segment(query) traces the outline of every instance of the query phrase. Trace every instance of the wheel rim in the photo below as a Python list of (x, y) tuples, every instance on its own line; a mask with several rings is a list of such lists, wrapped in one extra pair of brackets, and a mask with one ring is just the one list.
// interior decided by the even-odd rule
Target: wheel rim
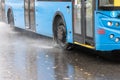
[(65, 46), (66, 42), (66, 38), (65, 27), (62, 25), (61, 25), (57, 27), (57, 43), (61, 45), (62, 47)]

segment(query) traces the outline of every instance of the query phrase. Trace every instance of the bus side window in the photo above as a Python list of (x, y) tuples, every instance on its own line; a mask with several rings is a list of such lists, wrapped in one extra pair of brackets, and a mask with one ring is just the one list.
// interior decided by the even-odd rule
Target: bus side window
[(114, 2), (114, 0), (99, 0), (100, 4), (100, 6), (113, 6)]

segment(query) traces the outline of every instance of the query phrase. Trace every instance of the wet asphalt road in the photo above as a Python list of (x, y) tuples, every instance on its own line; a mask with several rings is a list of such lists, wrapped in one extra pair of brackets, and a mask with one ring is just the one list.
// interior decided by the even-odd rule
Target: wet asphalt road
[(89, 53), (92, 53), (92, 51), (89, 51), (85, 50), (85, 51), (79, 49), (83, 49), (81, 48), (77, 49), (77, 48), (71, 51), (64, 51), (53, 46), (54, 45), (52, 40), (53, 39), (41, 36), (40, 36), (36, 34), (24, 31), (19, 29), (20, 30), (12, 30), (8, 25), (4, 23), (0, 23), (0, 69), (0, 80), (120, 80), (120, 63), (116, 62), (107, 61), (98, 57), (98, 56)]

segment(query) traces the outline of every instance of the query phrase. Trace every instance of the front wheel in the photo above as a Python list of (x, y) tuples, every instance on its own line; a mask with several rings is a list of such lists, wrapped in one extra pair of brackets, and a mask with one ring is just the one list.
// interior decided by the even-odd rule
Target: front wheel
[(71, 44), (67, 43), (66, 38), (67, 38), (67, 34), (66, 29), (64, 25), (64, 23), (62, 19), (58, 19), (56, 22), (55, 26), (53, 27), (55, 27), (54, 32), (54, 39), (56, 44), (57, 42), (57, 45), (61, 48), (65, 50), (68, 50), (72, 49), (72, 48)]

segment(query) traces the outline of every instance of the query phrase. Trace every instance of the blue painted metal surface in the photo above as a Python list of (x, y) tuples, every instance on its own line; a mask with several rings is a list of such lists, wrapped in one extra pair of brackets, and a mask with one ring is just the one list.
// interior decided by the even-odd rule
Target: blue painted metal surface
[[(116, 38), (120, 38), (120, 30), (119, 32), (120, 28), (120, 25), (116, 26), (115, 24), (120, 22), (119, 16), (117, 16), (119, 13), (119, 11), (96, 11), (95, 14), (95, 36), (96, 50), (105, 51), (119, 50), (120, 48), (120, 41), (118, 42), (115, 41)], [(100, 29), (103, 29), (105, 33), (103, 34), (98, 34), (98, 30)], [(112, 25), (110, 26), (108, 26), (108, 22), (112, 22)], [(112, 38), (110, 38), (111, 33), (112, 34), (115, 36)], [(115, 16), (111, 15), (111, 14), (115, 13), (116, 13)]]
[(5, 6), (6, 18), (7, 16), (8, 9), (11, 9), (13, 13), (15, 26), (21, 28), (25, 29), (25, 25), (24, 16), (24, 0), (6, 0), (5, 2)]
[[(35, 10), (36, 18), (36, 29), (37, 33), (48, 36), (52, 37), (53, 36), (52, 27), (53, 29), (52, 25), (53, 27), (52, 23), (53, 25), (53, 19), (55, 15), (56, 12), (58, 11), (62, 13), (65, 20), (67, 32), (67, 41), (71, 43), (73, 42), (72, 26), (72, 3), (70, 2), (50, 2), (38, 1), (34, 4), (36, 4)], [(70, 6), (70, 10), (67, 9), (66, 6)], [(69, 33), (70, 32), (72, 33)]]
[[(67, 32), (67, 40), (69, 43), (73, 43), (73, 38), (72, 23), (72, 2), (54, 2), (44, 1), (46, 2), (42, 1), (36, 1), (35, 4), (35, 15), (36, 25), (35, 23), (36, 27), (36, 33), (47, 36), (52, 37), (53, 37), (52, 27), (53, 21), (54, 16), (57, 11), (61, 12), (62, 13), (65, 20)], [(6, 16), (7, 16), (7, 12), (10, 7), (13, 10), (15, 25), (17, 27), (25, 29), (25, 25), (24, 10), (24, 0), (6, 0), (6, 9), (5, 7), (6, 12)], [(65, 7), (68, 6), (70, 6), (70, 9), (69, 10)]]
[[(58, 11), (62, 13), (65, 20), (67, 32), (67, 42), (72, 43), (73, 43), (73, 35), (72, 12), (72, 2), (60, 2), (40, 1), (36, 1), (35, 4), (35, 18), (36, 24), (35, 22), (36, 28), (36, 33), (47, 36), (52, 37), (53, 37), (53, 30), (52, 32), (53, 24), (53, 20), (56, 13)], [(120, 38), (120, 24), (119, 26), (115, 26), (116, 23), (120, 21), (118, 17), (118, 16), (120, 12), (118, 11), (98, 11), (97, 7), (96, 9), (95, 14), (95, 44), (96, 50), (105, 51), (109, 51), (116, 50), (120, 49), (120, 42), (115, 42), (116, 37), (117, 38)], [(10, 7), (13, 11), (14, 18), (15, 24), (15, 26), (21, 28), (25, 29), (25, 25), (24, 10), (24, 0), (6, 0), (5, 5), (5, 9), (6, 15), (7, 17), (7, 12)], [(98, 30), (101, 29), (105, 31), (105, 33), (103, 34), (98, 34)], [(113, 23), (113, 25), (112, 26), (108, 26), (108, 24), (107, 24), (109, 21)], [(115, 35), (114, 38), (111, 39), (110, 36), (110, 34), (114, 34)], [(70, 6), (70, 9), (65, 8), (68, 6)]]

